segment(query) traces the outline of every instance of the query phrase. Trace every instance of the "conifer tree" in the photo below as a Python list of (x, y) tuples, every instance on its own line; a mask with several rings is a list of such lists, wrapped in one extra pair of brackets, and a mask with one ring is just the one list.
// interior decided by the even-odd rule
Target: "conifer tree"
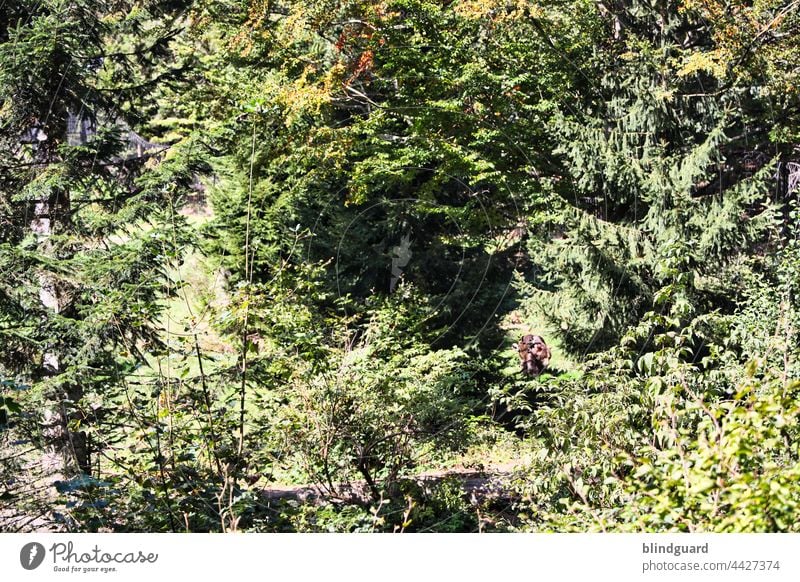
[(193, 163), (181, 144), (154, 144), (134, 132), (154, 84), (179, 80), (183, 64), (175, 59), (169, 45), (181, 29), (182, 3), (164, 2), (131, 3), (48, 0), (41, 1), (13, 0), (0, 5), (0, 221), (3, 226), (0, 236), (0, 376), (30, 385), (27, 414), (42, 426), (42, 445), (64, 455), (63, 473), (92, 472), (91, 448), (102, 448), (103, 433), (90, 438), (98, 420), (109, 411), (111, 397), (132, 368), (160, 343), (153, 323), (162, 308), (158, 301), (168, 293), (167, 270), (186, 242), (174, 211), (193, 178)]
[[(541, 292), (537, 297), (570, 346), (581, 353), (610, 346), (647, 311), (678, 305), (684, 319), (694, 313), (717, 308), (731, 311), (734, 298), (741, 288), (725, 266), (754, 252), (756, 245), (769, 240), (776, 211), (768, 180), (775, 172), (769, 136), (750, 117), (761, 106), (742, 98), (752, 87), (727, 84), (696, 63), (714, 43), (704, 22), (668, 3), (658, 8), (644, 2), (608, 3), (598, 16), (613, 40), (592, 85), (580, 92), (580, 100), (561, 109), (551, 126), (565, 172), (557, 187), (565, 213), (557, 228), (563, 235), (546, 244), (550, 259)], [(655, 295), (676, 275), (673, 268), (692, 281), (681, 296)]]

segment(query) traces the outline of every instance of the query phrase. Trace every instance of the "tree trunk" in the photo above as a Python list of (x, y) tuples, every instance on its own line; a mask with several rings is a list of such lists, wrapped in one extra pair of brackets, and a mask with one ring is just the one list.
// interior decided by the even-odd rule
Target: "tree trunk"
[[(44, 434), (49, 444), (44, 461), (46, 465), (67, 475), (74, 472), (91, 473), (90, 457), (86, 431), (69, 431), (69, 421), (76, 418), (75, 414), (68, 410), (68, 402), (78, 402), (82, 396), (81, 386), (70, 386), (66, 388), (58, 388), (57, 392), (53, 395), (58, 404), (54, 409), (45, 412)], [(53, 224), (59, 204), (65, 205), (65, 200), (56, 197), (36, 202), (30, 229), (37, 235), (44, 252), (48, 250), (48, 239), (53, 231)], [(44, 272), (39, 275), (39, 299), (44, 307), (56, 313), (61, 312), (65, 303), (65, 299), (60, 291), (56, 280), (51, 274)], [(58, 354), (51, 351), (43, 354), (42, 363), (47, 375), (55, 376), (59, 374), (61, 365)]]

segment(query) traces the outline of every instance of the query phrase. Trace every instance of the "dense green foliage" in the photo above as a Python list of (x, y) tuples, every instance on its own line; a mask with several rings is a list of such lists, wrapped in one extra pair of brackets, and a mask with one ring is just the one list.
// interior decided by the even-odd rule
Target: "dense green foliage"
[[(56, 528), (97, 531), (796, 531), (800, 476), (800, 240), (797, 67), (799, 11), (787, 0), (704, 2), (465, 0), (160, 1), (11, 0), (0, 5), (0, 522), (4, 529)], [(521, 376), (512, 344), (529, 331), (545, 335), (555, 355), (539, 378)], [(310, 497), (288, 488), (314, 485)]]

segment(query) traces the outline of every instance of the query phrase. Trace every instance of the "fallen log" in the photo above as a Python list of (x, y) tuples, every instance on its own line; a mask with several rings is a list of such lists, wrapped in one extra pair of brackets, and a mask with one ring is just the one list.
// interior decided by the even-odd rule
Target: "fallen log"
[[(481, 471), (453, 471), (424, 473), (399, 479), (398, 483), (411, 482), (420, 487), (423, 494), (432, 494), (435, 488), (446, 480), (457, 480), (466, 495), (475, 503), (485, 500), (505, 499), (510, 500), (515, 496), (509, 489), (506, 482), (514, 474), (510, 472), (488, 473)], [(260, 496), (264, 502), (272, 502), (291, 501), (304, 504), (347, 503), (367, 505), (374, 501), (365, 482), (361, 481), (333, 483), (333, 488), (320, 484), (312, 484), (293, 486), (276, 485), (262, 490)]]

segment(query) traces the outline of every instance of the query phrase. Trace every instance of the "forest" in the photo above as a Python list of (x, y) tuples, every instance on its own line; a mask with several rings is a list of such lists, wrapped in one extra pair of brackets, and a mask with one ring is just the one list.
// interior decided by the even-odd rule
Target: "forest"
[[(0, 532), (800, 532), (800, 4), (797, 0), (7, 0), (0, 2)], [(520, 340), (528, 334), (543, 337), (550, 356), (523, 374)]]

